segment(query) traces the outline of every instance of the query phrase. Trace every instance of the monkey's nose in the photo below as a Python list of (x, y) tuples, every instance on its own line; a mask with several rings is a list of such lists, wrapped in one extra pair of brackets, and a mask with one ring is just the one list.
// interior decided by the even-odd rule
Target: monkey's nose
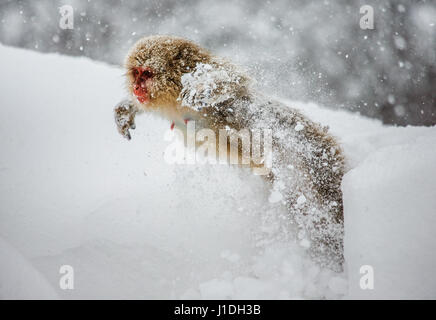
[(143, 103), (147, 101), (148, 99), (148, 94), (146, 88), (145, 88), (138, 84), (135, 84), (133, 87), (133, 92), (134, 94), (137, 98), (139, 102)]
[(141, 85), (137, 83), (133, 85), (133, 91), (135, 95), (140, 96), (145, 95), (147, 93), (147, 89)]

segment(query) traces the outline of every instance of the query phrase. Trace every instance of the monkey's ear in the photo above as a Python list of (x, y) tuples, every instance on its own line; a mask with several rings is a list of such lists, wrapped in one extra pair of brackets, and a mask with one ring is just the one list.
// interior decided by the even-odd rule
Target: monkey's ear
[(196, 62), (198, 62), (201, 56), (199, 50), (195, 45), (188, 43), (183, 43), (177, 46), (177, 50), (175, 50), (173, 57), (173, 61), (178, 63), (178, 62), (182, 60), (187, 64), (194, 64), (195, 67)]
[(176, 48), (176, 49), (173, 56), (173, 60), (176, 61), (183, 59), (186, 60), (190, 55), (190, 46), (188, 46), (184, 44), (180, 45)]
[(173, 58), (175, 60), (180, 60), (183, 56), (183, 48), (178, 48), (178, 50), (176, 54)]

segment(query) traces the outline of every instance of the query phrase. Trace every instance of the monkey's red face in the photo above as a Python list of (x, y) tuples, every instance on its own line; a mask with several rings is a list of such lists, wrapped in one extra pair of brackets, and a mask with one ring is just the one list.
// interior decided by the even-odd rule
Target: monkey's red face
[(140, 103), (147, 103), (150, 99), (150, 88), (152, 83), (153, 73), (150, 68), (138, 67), (134, 67), (131, 71), (133, 79), (132, 87), (133, 86), (132, 90), (134, 94), (137, 98)]

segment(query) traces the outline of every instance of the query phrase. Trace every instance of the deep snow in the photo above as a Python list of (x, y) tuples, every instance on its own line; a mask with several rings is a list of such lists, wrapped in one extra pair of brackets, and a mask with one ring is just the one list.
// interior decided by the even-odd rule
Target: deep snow
[[(301, 244), (293, 242), (292, 228), (281, 203), (267, 201), (272, 196), (261, 179), (248, 171), (222, 165), (168, 165), (163, 160), (163, 152), (168, 144), (163, 137), (170, 123), (151, 115), (139, 115), (131, 141), (124, 140), (115, 129), (113, 107), (124, 95), (122, 70), (86, 59), (42, 54), (0, 46), (1, 67), (0, 186), (0, 298), (140, 298), (329, 298), (436, 298), (436, 281), (432, 274), (436, 267), (436, 187), (436, 128), (401, 128), (383, 127), (379, 122), (342, 111), (333, 111), (311, 104), (288, 102), (315, 120), (328, 125), (344, 146), (350, 170), (344, 178), (346, 272), (341, 275), (319, 268), (307, 257)], [(65, 264), (73, 266), (75, 274), (75, 290), (61, 290), (59, 268)], [(373, 265), (375, 275), (374, 290), (360, 290), (360, 265)]]

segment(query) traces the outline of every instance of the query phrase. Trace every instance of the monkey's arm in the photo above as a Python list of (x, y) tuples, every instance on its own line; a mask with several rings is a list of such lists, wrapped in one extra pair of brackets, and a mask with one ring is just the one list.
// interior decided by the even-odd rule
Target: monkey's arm
[(136, 128), (134, 120), (137, 113), (140, 112), (136, 106), (135, 106), (131, 100), (125, 99), (120, 102), (116, 105), (114, 111), (115, 121), (118, 130), (120, 134), (129, 140), (131, 139), (131, 136), (129, 130)]

